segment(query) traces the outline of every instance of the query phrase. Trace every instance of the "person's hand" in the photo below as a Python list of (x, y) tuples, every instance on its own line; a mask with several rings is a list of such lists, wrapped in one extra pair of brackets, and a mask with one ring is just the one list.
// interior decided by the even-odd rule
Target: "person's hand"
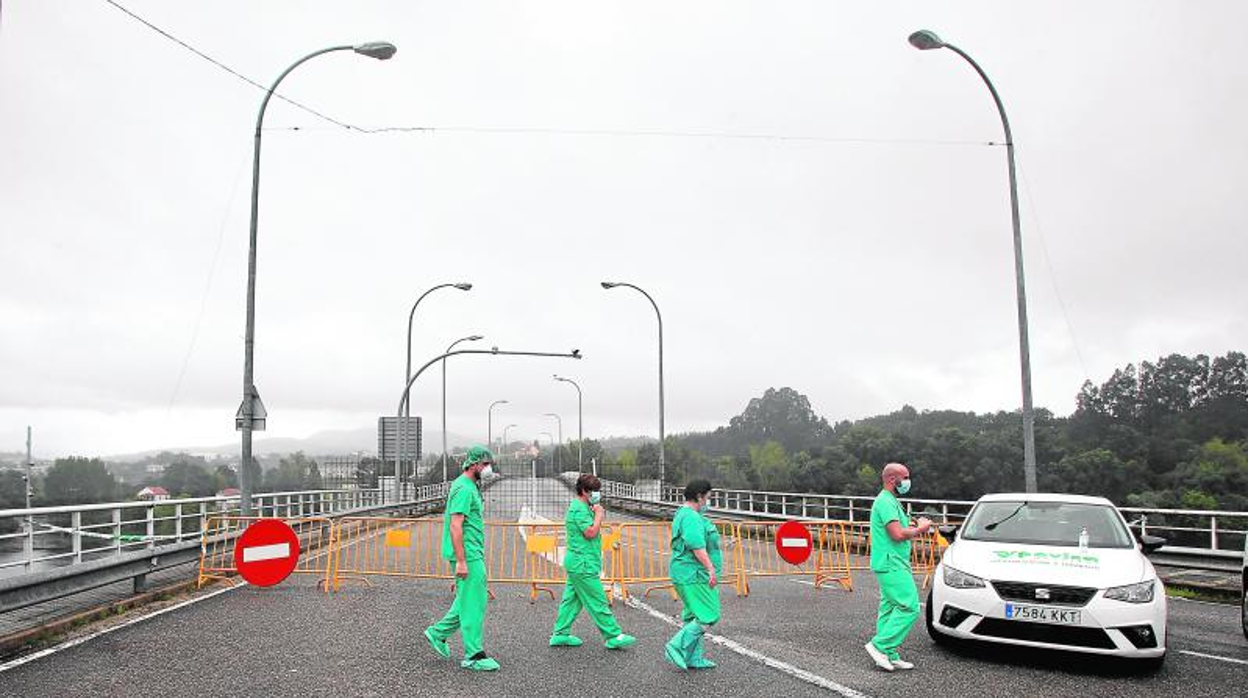
[(458, 579), (466, 579), (468, 575), (468, 568), (465, 561), (456, 561), (455, 566), (455, 574)]
[(603, 507), (600, 503), (592, 505), (592, 510), (593, 514), (597, 517), (603, 516), (606, 513)]
[(929, 518), (925, 517), (920, 517), (918, 521), (918, 533), (925, 533), (932, 529), (934, 524)]
[(713, 568), (707, 571), (709, 576), (708, 583), (709, 588), (715, 588), (717, 585), (717, 577)]

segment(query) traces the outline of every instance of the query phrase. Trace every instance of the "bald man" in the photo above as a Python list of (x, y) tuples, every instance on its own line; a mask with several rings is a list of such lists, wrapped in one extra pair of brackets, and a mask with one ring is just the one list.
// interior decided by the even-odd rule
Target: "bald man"
[(900, 463), (888, 463), (882, 471), (883, 488), (872, 505), (870, 520), (871, 544), (871, 568), (877, 579), (881, 597), (878, 613), (876, 635), (864, 647), (879, 668), (886, 671), (914, 669), (914, 665), (901, 659), (899, 649), (919, 615), (919, 596), (911, 568), (911, 539), (927, 533), (932, 527), (932, 521), (921, 517), (913, 527), (897, 496), (909, 493), (911, 484), (908, 468)]

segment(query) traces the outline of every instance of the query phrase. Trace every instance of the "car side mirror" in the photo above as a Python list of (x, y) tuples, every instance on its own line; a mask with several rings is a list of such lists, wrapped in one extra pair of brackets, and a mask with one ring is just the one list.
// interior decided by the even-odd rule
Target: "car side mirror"
[(1143, 552), (1147, 554), (1155, 552), (1165, 545), (1169, 541), (1165, 538), (1151, 535), (1140, 535), (1139, 539)]
[(957, 525), (942, 525), (937, 527), (937, 529), (941, 535), (951, 542), (956, 539), (959, 528)]

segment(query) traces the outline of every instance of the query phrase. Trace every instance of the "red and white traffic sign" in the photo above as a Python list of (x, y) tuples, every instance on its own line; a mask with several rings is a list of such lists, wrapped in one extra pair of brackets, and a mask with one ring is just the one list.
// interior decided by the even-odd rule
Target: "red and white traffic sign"
[(777, 530), (775, 537), (775, 543), (777, 551), (782, 559), (793, 565), (800, 565), (808, 559), (812, 551), (812, 537), (809, 531), (802, 523), (795, 521), (790, 521), (781, 525)]
[(248, 583), (263, 587), (276, 585), (289, 576), (296, 566), (300, 552), (299, 540), (291, 527), (283, 521), (275, 519), (263, 519), (250, 524), (236, 541), (234, 551), (234, 564), (239, 573)]

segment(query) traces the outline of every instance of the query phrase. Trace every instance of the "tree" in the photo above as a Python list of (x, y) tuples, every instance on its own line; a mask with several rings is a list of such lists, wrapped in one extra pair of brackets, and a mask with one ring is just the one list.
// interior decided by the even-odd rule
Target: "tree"
[(99, 458), (68, 457), (57, 459), (49, 470), (44, 482), (42, 503), (48, 506), (96, 503), (114, 501), (117, 495), (116, 480)]
[(281, 457), (277, 466), (265, 473), (265, 489), (270, 492), (295, 491), (319, 488), (321, 483), (319, 468), (315, 461), (307, 457), (303, 451)]
[(212, 496), (217, 490), (215, 478), (201, 464), (179, 459), (165, 467), (160, 478), (160, 484), (173, 496), (203, 497)]

